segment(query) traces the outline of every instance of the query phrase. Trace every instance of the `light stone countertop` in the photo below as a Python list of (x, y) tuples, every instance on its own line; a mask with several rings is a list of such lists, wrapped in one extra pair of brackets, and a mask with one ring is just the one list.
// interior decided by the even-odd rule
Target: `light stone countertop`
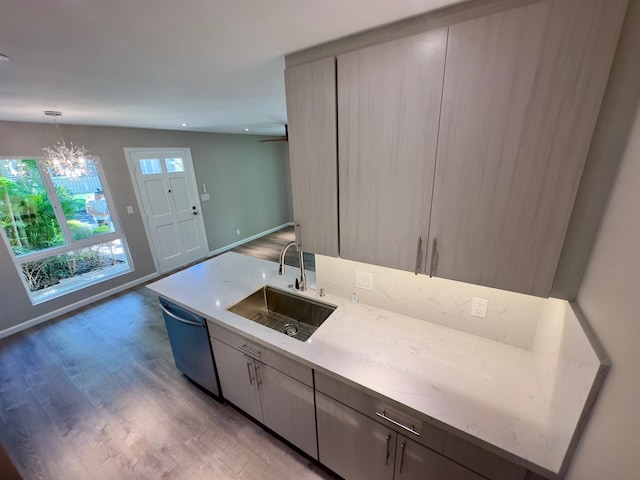
[[(278, 264), (235, 253), (227, 253), (147, 285), (156, 293), (204, 317), (323, 372), (340, 376), (356, 385), (376, 392), (436, 420), (467, 440), (479, 439), (481, 446), (489, 445), (553, 472), (559, 471), (573, 432), (560, 432), (546, 420), (547, 409), (537, 380), (534, 356), (532, 352), (452, 329), (366, 305), (328, 294), (320, 300), (338, 307), (307, 342), (301, 342), (225, 310), (266, 284), (285, 289), (293, 282), (298, 269), (288, 266), (286, 276), (277, 275)], [(318, 298), (318, 291), (310, 290), (298, 294)]]

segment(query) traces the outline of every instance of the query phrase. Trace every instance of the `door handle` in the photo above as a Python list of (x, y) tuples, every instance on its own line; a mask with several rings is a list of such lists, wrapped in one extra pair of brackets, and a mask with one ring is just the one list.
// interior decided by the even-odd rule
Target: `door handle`
[(376, 411), (375, 415), (382, 418), (387, 421), (417, 436), (421, 436), (419, 432), (415, 430), (414, 426), (409, 427), (391, 418), (386, 415), (386, 410), (381, 413)]
[(196, 206), (193, 206), (192, 208), (193, 212), (192, 212), (194, 216), (199, 214), (200, 213), (196, 210)]
[(437, 238), (434, 237), (433, 239), (431, 257), (430, 274), (428, 275), (432, 278), (436, 271), (437, 251)]
[(261, 357), (261, 351), (256, 351), (250, 348), (247, 344), (242, 344), (244, 345), (240, 345), (238, 348), (250, 354), (251, 355), (258, 357)]
[(246, 365), (247, 365), (247, 369), (249, 378), (250, 386), (254, 385), (253, 384), (253, 378), (251, 372), (251, 362), (247, 362)]
[(385, 466), (389, 465), (388, 464), (389, 459), (390, 455), (390, 440), (391, 436), (389, 433), (386, 437), (386, 455)]
[[(192, 321), (182, 318), (176, 315), (171, 312), (161, 303), (160, 302), (160, 307), (162, 311), (170, 317), (182, 323), (197, 327), (204, 328), (205, 327), (204, 323)], [(193, 318), (197, 318), (196, 316), (192, 314)]]
[(418, 239), (416, 257), (415, 271), (415, 275), (418, 275), (420, 267), (421, 256), (422, 250), (422, 236), (419, 236)]
[(260, 370), (260, 365), (257, 363), (255, 363), (254, 366), (255, 376), (258, 387), (262, 384), (262, 382)]
[(401, 448), (401, 454), (399, 470), (398, 474), (402, 474), (403, 466), (404, 462), (405, 452), (406, 443), (404, 442), (402, 442), (400, 446)]
[(297, 243), (297, 247), (299, 251), (302, 249), (301, 232), (301, 227), (299, 223), (295, 223), (294, 226), (294, 237)]

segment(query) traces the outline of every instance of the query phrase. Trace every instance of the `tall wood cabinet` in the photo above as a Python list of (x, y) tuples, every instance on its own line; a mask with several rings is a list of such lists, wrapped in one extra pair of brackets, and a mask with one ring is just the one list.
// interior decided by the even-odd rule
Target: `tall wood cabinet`
[(421, 270), (428, 234), (446, 48), (448, 32), (445, 28), (351, 52), (338, 56), (339, 195), (340, 203), (340, 254), (342, 258), (406, 270)]
[(335, 58), (329, 58), (286, 69), (285, 75), (293, 203), (296, 226), (296, 239), (303, 251), (338, 257), (337, 135), (336, 112)]
[(598, 0), (548, 0), (453, 25), (449, 32), (430, 237), (438, 240), (433, 273), (441, 277), (542, 296), (549, 295), (612, 60), (616, 39), (610, 35), (619, 20), (605, 9), (605, 2)]
[[(336, 56), (288, 68), (287, 99), (293, 101), (290, 112), (308, 108), (303, 103), (318, 100), (316, 84), (299, 76), (296, 84), (289, 79), (304, 67), (314, 69), (321, 61), (329, 65), (337, 57), (337, 131), (339, 186), (339, 255), (343, 258), (540, 296), (549, 295), (615, 51), (627, 0), (542, 0), (504, 3), (512, 8), (501, 11), (487, 1), (483, 17), (471, 5), (467, 18), (461, 5), (449, 17), (443, 12), (423, 22), (424, 33), (416, 34), (418, 21), (408, 23), (407, 36), (387, 42), (393, 27), (362, 40), (363, 46), (342, 51), (337, 42), (321, 52), (337, 49)], [(307, 157), (292, 174), (293, 184), (313, 180), (322, 161)], [(292, 116), (311, 131), (318, 121), (312, 116)], [(293, 153), (301, 125), (291, 131), (292, 171), (297, 160)], [(321, 147), (328, 150), (336, 144), (329, 134)], [(334, 107), (334, 97), (325, 97), (326, 108)], [(304, 203), (293, 207), (305, 210)], [(327, 181), (319, 175), (319, 185)]]

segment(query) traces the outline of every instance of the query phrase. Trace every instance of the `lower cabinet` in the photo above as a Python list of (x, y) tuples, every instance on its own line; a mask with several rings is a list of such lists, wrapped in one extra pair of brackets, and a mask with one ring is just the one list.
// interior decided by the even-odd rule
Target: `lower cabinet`
[(413, 480), (443, 479), (462, 480), (485, 480), (483, 477), (383, 425), (317, 391), (316, 399), (318, 434), (319, 461), (345, 479), (390, 480), (394, 479)]
[(436, 480), (440, 479), (465, 480), (486, 480), (485, 478), (433, 451), (399, 434), (396, 447), (395, 479), (417, 480), (432, 479)]
[(526, 469), (437, 427), (404, 406), (337, 378), (318, 371), (270, 349), (250, 341), (246, 337), (209, 322), (209, 331), (223, 397), (346, 480), (524, 480), (527, 473)]
[(217, 340), (212, 338), (212, 347), (216, 359), (219, 378), (223, 392), (223, 397), (234, 404), (252, 417), (262, 421), (263, 419), (261, 404), (256, 377), (256, 365), (253, 359)]
[[(288, 365), (293, 361), (259, 346), (249, 344), (237, 335), (230, 333), (224, 338), (235, 346), (231, 346), (215, 338), (211, 339), (223, 397), (317, 460), (317, 447), (315, 417), (314, 396), (312, 387), (280, 371), (266, 363), (272, 359), (274, 366), (284, 366), (288, 372), (309, 368), (298, 365)], [(235, 340), (240, 342), (236, 349)], [(311, 369), (307, 370), (311, 378)]]

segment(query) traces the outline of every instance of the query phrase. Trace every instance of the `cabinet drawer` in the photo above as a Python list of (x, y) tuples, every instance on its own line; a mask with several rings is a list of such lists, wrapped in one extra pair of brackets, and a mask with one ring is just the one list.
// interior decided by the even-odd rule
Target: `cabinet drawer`
[(220, 326), (212, 322), (208, 322), (210, 336), (231, 347), (242, 352), (247, 355), (295, 379), (308, 386), (313, 387), (313, 378), (312, 369), (272, 350), (256, 342), (247, 340), (245, 337)]
[[(492, 480), (523, 480), (526, 474), (526, 469), (482, 448), (472, 444), (429, 423), (426, 416), (411, 410), (396, 402), (381, 396), (374, 395), (322, 373), (315, 371), (316, 390), (334, 399), (387, 426), (395, 431), (428, 448)], [(405, 428), (396, 424), (401, 423)], [(378, 414), (383, 414), (386, 419)]]

